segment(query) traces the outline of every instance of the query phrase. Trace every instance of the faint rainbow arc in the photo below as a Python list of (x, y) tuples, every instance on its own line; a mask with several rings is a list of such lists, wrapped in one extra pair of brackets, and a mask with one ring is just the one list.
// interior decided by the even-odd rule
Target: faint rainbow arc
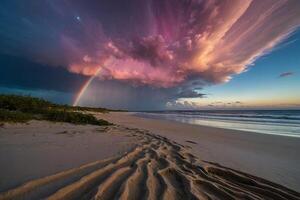
[(93, 76), (90, 77), (83, 86), (78, 93), (73, 104), (73, 106), (77, 106), (81, 98), (85, 92), (87, 88), (88, 88), (91, 83), (99, 73), (101, 71), (101, 67), (99, 67)]

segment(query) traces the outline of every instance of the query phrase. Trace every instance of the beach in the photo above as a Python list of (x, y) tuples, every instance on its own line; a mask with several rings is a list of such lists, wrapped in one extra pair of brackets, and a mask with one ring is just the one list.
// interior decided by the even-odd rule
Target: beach
[(111, 127), (103, 127), (88, 125), (76, 125), (65, 123), (55, 123), (44, 121), (32, 121), (27, 124), (6, 124), (0, 128), (0, 178), (0, 192), (19, 185), (30, 180), (42, 177), (98, 160), (120, 155), (135, 147), (135, 143), (133, 138), (126, 137), (126, 135), (122, 135)]
[(194, 125), (164, 120), (160, 120), (137, 117), (131, 114), (125, 113), (113, 113), (103, 115), (103, 118), (115, 123), (138, 128), (149, 130), (155, 133), (169, 138), (181, 144), (190, 146), (193, 153), (201, 159), (219, 163), (225, 166), (246, 172), (281, 184), (294, 189), (300, 192), (300, 160), (299, 156), (300, 146), (300, 138), (271, 135), (248, 132), (216, 128), (205, 126)]
[(130, 0), (1, 0), (0, 5), (0, 195), (0, 200), (216, 200), (300, 200), (300, 56), (300, 0), (150, 0), (146, 1)]
[(106, 114), (93, 113), (95, 116), (112, 122), (114, 126), (75, 125), (64, 123), (57, 123), (42, 121), (31, 121), (27, 124), (4, 124), (0, 129), (0, 159), (1, 163), (0, 172), (0, 199), (39, 199), (43, 198), (54, 199), (173, 199), (260, 199), (268, 198), (273, 199), (300, 199), (300, 161), (297, 153), (300, 149), (300, 142), (299, 138), (269, 135), (186, 124), (162, 120), (141, 118), (125, 112), (111, 112)]

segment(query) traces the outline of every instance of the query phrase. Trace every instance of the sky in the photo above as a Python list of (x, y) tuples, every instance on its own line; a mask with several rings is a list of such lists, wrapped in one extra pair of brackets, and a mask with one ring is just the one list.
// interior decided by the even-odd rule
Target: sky
[(0, 93), (29, 95), (43, 98), (59, 103), (74, 105), (136, 110), (187, 109), (300, 109), (300, 1), (296, 0), (147, 0), (29, 0), (25, 1), (13, 0), (1, 0), (0, 5)]

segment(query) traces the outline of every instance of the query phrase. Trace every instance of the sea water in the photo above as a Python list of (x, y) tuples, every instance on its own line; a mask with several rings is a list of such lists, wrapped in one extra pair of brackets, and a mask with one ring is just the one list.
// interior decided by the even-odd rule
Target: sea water
[(179, 111), (163, 111), (141, 112), (136, 112), (135, 114), (142, 117), (171, 120), (177, 121), (190, 124), (202, 125), (215, 127), (222, 128), (246, 131), (268, 134), (280, 135), (296, 137), (300, 137), (300, 110), (210, 110), (192, 111), (183, 110)]

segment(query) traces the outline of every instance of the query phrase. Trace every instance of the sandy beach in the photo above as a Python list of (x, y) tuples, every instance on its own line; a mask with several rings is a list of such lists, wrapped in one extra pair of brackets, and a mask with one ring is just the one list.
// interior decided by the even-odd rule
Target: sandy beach
[(127, 113), (112, 113), (105, 115), (101, 115), (101, 117), (118, 124), (124, 125), (137, 128), (149, 130), (154, 133), (158, 134), (171, 139), (183, 145), (191, 147), (191, 151), (200, 159), (218, 163), (228, 167), (246, 172), (275, 182), (286, 186), (295, 190), (300, 191), (300, 159), (299, 155), (300, 149), (300, 138), (280, 136), (233, 130), (216, 128), (204, 126), (186, 124), (172, 121), (160, 120), (137, 117)]
[(32, 121), (27, 124), (5, 124), (0, 129), (0, 178), (0, 199), (300, 199), (300, 172), (299, 159), (297, 155), (300, 145), (300, 141), (296, 138), (266, 135), (184, 124), (160, 120), (145, 119), (133, 116), (129, 113), (121, 113), (113, 112), (108, 114), (95, 114), (96, 116), (114, 122), (114, 126), (101, 127), (89, 125), (81, 126), (64, 123), (53, 123), (42, 121)]
[(1, 0), (0, 8), (0, 200), (227, 200), (300, 200), (300, 55), (300, 0), (92, 0)]

